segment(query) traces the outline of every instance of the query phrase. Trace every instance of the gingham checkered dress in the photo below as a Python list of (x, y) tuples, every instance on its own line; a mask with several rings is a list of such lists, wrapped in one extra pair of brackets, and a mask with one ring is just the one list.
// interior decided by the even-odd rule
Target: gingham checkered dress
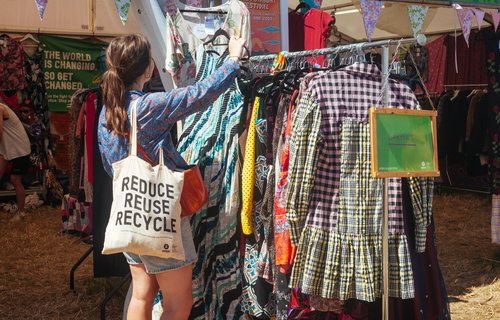
[[(369, 107), (381, 106), (381, 72), (373, 65), (357, 63), (344, 69), (310, 78), (307, 89), (303, 90), (300, 102), (293, 120), (290, 161), (290, 186), (287, 205), (287, 214), (292, 242), (299, 246), (291, 278), (291, 287), (299, 287), (304, 293), (343, 300), (351, 298), (367, 301), (372, 301), (381, 296), (381, 254), (383, 195), (383, 184), (379, 181), (370, 177)], [(413, 277), (409, 250), (404, 230), (400, 179), (389, 179), (389, 296), (406, 299), (414, 296)], [(390, 80), (390, 108), (414, 109), (419, 106), (414, 95), (407, 86)], [(430, 214), (430, 209), (425, 205), (426, 210), (415, 211), (417, 224), (429, 221), (425, 216)], [(417, 227), (417, 237), (425, 239), (425, 228)], [(417, 196), (414, 203), (419, 204)]]

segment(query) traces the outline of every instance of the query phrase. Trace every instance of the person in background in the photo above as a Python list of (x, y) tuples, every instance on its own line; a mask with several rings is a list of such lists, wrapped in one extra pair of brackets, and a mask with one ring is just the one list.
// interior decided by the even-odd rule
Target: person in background
[(15, 113), (6, 105), (0, 99), (0, 180), (3, 176), (10, 162), (12, 166), (10, 177), (10, 181), (14, 187), (16, 195), (17, 211), (12, 220), (19, 220), (25, 215), (24, 211), (25, 201), (25, 189), (22, 182), (22, 177), (27, 171), (31, 165), (29, 157), (31, 150), (30, 142), (28, 136), (22, 123)]
[[(145, 83), (151, 78), (154, 67), (150, 44), (146, 38), (140, 35), (129, 35), (114, 38), (107, 48), (106, 55), (107, 70), (103, 76), (103, 109), (100, 115), (98, 127), (98, 142), (105, 170), (113, 177), (112, 164), (128, 156), (128, 142), (127, 135), (130, 129), (130, 104), (136, 101), (138, 129), (138, 142), (152, 160), (156, 158), (159, 148), (163, 148), (165, 165), (174, 171), (185, 168), (187, 164), (175, 148), (170, 133), (171, 128), (180, 120), (207, 108), (234, 83), (239, 71), (239, 61), (245, 41), (241, 39), (231, 38), (228, 45), (229, 57), (213, 75), (188, 87), (175, 89), (168, 92), (145, 93), (142, 91)], [(124, 253), (130, 267), (132, 278), (132, 295), (127, 313), (127, 319), (151, 319), (153, 303), (159, 288), (162, 293), (163, 313), (161, 319), (188, 319), (192, 305), (192, 265), (197, 258), (193, 240), (189, 217), (183, 217), (181, 223), (182, 239), (186, 257), (185, 261)]]

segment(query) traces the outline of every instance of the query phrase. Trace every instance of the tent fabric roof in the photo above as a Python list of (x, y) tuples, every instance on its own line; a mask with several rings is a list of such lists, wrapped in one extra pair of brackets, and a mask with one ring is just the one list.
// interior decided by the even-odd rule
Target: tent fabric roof
[[(131, 33), (138, 31), (137, 21), (134, 14), (129, 14), (129, 18), (125, 26), (123, 26), (119, 17), (113, 0), (48, 0), (43, 20), (40, 20), (37, 8), (33, 0), (2, 0), (2, 10), (0, 10), (0, 28), (1, 32), (19, 33), (49, 33), (62, 35), (107, 36), (113, 36)], [(91, 27), (92, 16), (91, 5), (92, 1), (95, 1), (96, 6), (95, 15), (95, 32), (92, 32)]]
[[(49, 0), (45, 12), (44, 20), (40, 20), (36, 6), (33, 0), (2, 0), (2, 10), (0, 10), (0, 28), (1, 32), (20, 33), (49, 33), (62, 35), (103, 36), (111, 36), (139, 32), (139, 29), (135, 12), (130, 12), (127, 24), (123, 26), (117, 13), (113, 0)], [(407, 5), (386, 2), (383, 9), (372, 38), (377, 39), (409, 37), (412, 33), (407, 13)], [(337, 5), (352, 5), (338, 10), (336, 15), (338, 31), (358, 41), (366, 40), (365, 31), (361, 13), (359, 11), (359, 0), (323, 0), (322, 9)], [(459, 22), (455, 20), (455, 13), (453, 8), (439, 7), (430, 10), (423, 28), (425, 34), (453, 32), (455, 25), (460, 32)], [(95, 29), (93, 33), (91, 27), (93, 14), (91, 8), (92, 1), (96, 4), (95, 17)], [(288, 0), (288, 8), (295, 8), (300, 0)], [(475, 18), (473, 20), (473, 27), (477, 27)], [(488, 26), (488, 22), (483, 22), (483, 26)]]
[[(407, 4), (402, 4), (385, 2), (378, 22), (372, 36), (372, 40), (394, 38), (411, 37), (413, 34), (410, 24), (407, 11)], [(341, 5), (343, 8), (337, 10), (336, 17), (336, 24), (338, 31), (358, 41), (366, 41), (366, 36), (361, 12), (359, 10), (359, 0), (324, 0), (322, 4), (322, 8), (327, 8)], [(449, 7), (434, 7), (429, 10), (424, 25), (422, 29), (424, 34), (432, 34), (453, 32), (456, 26), (458, 32), (461, 32), (459, 20), (455, 20), (456, 13), (454, 8)], [(294, 9), (300, 0), (289, 0), (289, 8)], [(471, 27), (477, 28), (477, 23), (475, 18)], [(483, 20), (483, 28), (491, 25)], [(496, 9), (483, 9), (488, 12)], [(342, 6), (351, 4), (350, 8)], [(329, 12), (334, 10), (326, 10)]]

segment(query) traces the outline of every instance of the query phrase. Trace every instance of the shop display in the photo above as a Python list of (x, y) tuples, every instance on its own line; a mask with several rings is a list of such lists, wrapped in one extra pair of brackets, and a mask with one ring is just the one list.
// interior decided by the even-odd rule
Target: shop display
[[(436, 249), (433, 204), (434, 188), (446, 187), (491, 193), (491, 243), (500, 245), (500, 64), (499, 33), (490, 29), (474, 31), (473, 10), (463, 11), (473, 26), (467, 41), (462, 35), (440, 34), (424, 46), (389, 44), (395, 63), (405, 69), (393, 68), (386, 87), (382, 86), (380, 47), (370, 45), (371, 37), (380, 39), (391, 30), (375, 29), (379, 15), (387, 4), (364, 0), (353, 5), (365, 25), (366, 44), (322, 56), (312, 51), (326, 47), (337, 14), (351, 14), (343, 7), (321, 11), (321, 1), (301, 1), (295, 10), (288, 8), (289, 52), (282, 51), (275, 63), (257, 57), (272, 46), (282, 46), (278, 41), (260, 44), (245, 0), (212, 1), (196, 0), (157, 0), (158, 9), (164, 13), (165, 57), (155, 70), (156, 79), (148, 83), (143, 91), (164, 91), (159, 75), (169, 74), (176, 88), (196, 84), (209, 77), (228, 59), (227, 44), (231, 36), (246, 38), (248, 59), (240, 59), (241, 74), (228, 90), (206, 108), (187, 117), (175, 132), (166, 132), (165, 138), (177, 141), (177, 149), (187, 163), (197, 165), (209, 196), (206, 205), (190, 219), (197, 256), (192, 275), (193, 301), (190, 319), (284, 319), (380, 320), (382, 311), (382, 219), (384, 207), (384, 180), (387, 184), (389, 256), (389, 319), (420, 320), (450, 320), (449, 300)], [(61, 196), (61, 230), (94, 245), (94, 277), (125, 276), (129, 270), (123, 256), (103, 256), (101, 252), (112, 199), (112, 181), (107, 173), (110, 163), (103, 164), (97, 141), (97, 119), (102, 113), (102, 91), (97, 85), (104, 65), (103, 44), (92, 45), (92, 59), (56, 55), (67, 47), (43, 46), (32, 34), (15, 39), (4, 33), (0, 37), (0, 99), (21, 117), (31, 142), (31, 162), (36, 171), (48, 170), (49, 181), (55, 181), (56, 168), (50, 164), (51, 152), (49, 112), (69, 112), (70, 133), (57, 133), (68, 152), (68, 183), (57, 189)], [(371, 175), (369, 108), (383, 105), (384, 89), (389, 91), (387, 107), (407, 110), (436, 109), (440, 178), (402, 178), (374, 179)], [(44, 69), (48, 59), (55, 75), (63, 71), (54, 62), (72, 63), (75, 71), (93, 71), (86, 84), (67, 79), (48, 79)], [(408, 20), (415, 34), (425, 32), (427, 8), (416, 7), (419, 21)], [(116, 1), (122, 22), (125, 26), (131, 1)], [(258, 32), (279, 33), (272, 25), (264, 26)], [(155, 301), (154, 314), (161, 308), (161, 292)], [(66, 89), (60, 102), (55, 90)], [(153, 119), (167, 116), (156, 109)], [(42, 35), (49, 42), (63, 40)]]

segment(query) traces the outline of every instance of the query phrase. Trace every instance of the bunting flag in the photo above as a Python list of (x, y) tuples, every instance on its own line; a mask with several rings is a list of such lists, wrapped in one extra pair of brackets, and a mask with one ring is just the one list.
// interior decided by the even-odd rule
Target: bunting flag
[(41, 20), (43, 20), (44, 13), (48, 0), (34, 0), (38, 10), (40, 17)]
[(410, 22), (413, 32), (415, 38), (419, 32), (420, 33), (422, 27), (426, 17), (429, 7), (425, 6), (411, 5), (413, 6), (408, 6), (408, 12), (410, 20)]
[(491, 12), (491, 14), (494, 26), (494, 32), (496, 32), (500, 21), (500, 12)]
[(381, 1), (371, 0), (360, 0), (360, 5), (361, 9), (366, 33), (368, 41), (371, 41), (371, 37), (374, 30), (380, 14), (383, 4)]
[(476, 17), (477, 23), (479, 29), (480, 31), (481, 27), (485, 14), (485, 12), (479, 9), (473, 9), (473, 11)]
[(466, 43), (467, 43), (467, 48), (469, 45), (469, 39), (474, 13), (471, 9), (461, 7), (460, 5), (456, 4), (455, 5), (456, 11), (459, 18), (460, 23)]
[(131, 3), (131, 0), (115, 0), (115, 4), (119, 15), (123, 25), (125, 25), (127, 20), (130, 7)]

